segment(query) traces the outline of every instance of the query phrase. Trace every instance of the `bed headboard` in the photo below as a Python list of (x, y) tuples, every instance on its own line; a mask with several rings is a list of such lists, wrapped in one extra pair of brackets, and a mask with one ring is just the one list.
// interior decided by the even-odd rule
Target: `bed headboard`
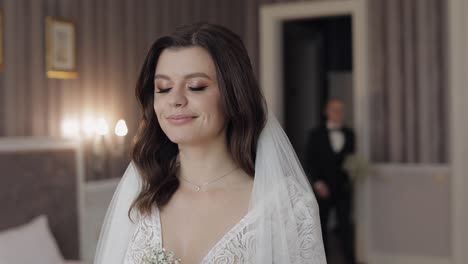
[(80, 251), (79, 245), (80, 223), (80, 209), (82, 173), (79, 166), (81, 157), (79, 144), (75, 141), (29, 138), (15, 138), (11, 139), (0, 139), (0, 206), (1, 210), (0, 225), (0, 231), (27, 223), (33, 218), (44, 213), (48, 217), (51, 230), (65, 259), (78, 259)]

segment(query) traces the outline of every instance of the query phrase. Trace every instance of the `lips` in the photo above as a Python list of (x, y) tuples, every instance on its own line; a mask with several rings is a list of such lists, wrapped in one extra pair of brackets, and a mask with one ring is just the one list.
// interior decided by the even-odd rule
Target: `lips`
[(167, 117), (167, 120), (172, 124), (176, 125), (180, 125), (185, 124), (191, 122), (194, 118), (195, 120), (196, 116), (188, 115), (171, 115)]

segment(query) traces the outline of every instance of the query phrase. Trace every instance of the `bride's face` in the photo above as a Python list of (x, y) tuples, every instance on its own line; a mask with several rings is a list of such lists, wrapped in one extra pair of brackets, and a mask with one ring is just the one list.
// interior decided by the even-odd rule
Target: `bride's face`
[(158, 61), (155, 72), (154, 84), (155, 88), (154, 95), (154, 109), (161, 127), (164, 132), (173, 143), (180, 144), (203, 144), (215, 139), (223, 138), (225, 134), (225, 117), (222, 108), (215, 67), (210, 55), (206, 50), (200, 47), (189, 47), (187, 48), (167, 49), (162, 52)]

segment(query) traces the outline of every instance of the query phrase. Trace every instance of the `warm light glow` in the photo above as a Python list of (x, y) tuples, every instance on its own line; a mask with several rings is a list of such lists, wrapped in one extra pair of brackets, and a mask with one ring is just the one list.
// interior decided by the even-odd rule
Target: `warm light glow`
[(67, 119), (62, 122), (62, 135), (67, 138), (79, 138), (79, 134), (80, 128), (79, 123), (77, 120), (73, 119)]
[(117, 123), (115, 127), (115, 134), (118, 136), (122, 137), (127, 135), (128, 131), (128, 129), (125, 120), (121, 119), (117, 122)]
[(95, 134), (96, 130), (96, 122), (93, 118), (89, 117), (87, 118), (85, 118), (82, 123), (82, 130), (84, 134), (88, 137), (92, 136)]
[(96, 125), (96, 133), (103, 136), (108, 134), (109, 132), (109, 127), (107, 121), (103, 118), (101, 118), (97, 120)]

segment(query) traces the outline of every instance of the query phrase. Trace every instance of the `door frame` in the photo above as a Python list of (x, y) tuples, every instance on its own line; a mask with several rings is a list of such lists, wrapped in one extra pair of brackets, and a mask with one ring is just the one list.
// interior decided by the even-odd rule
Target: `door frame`
[[(353, 67), (353, 104), (354, 124), (357, 132), (358, 150), (359, 154), (366, 158), (370, 157), (370, 130), (368, 76), (368, 57), (367, 0), (335, 0), (333, 1), (318, 1), (287, 3), (268, 4), (260, 6), (260, 81), (269, 108), (276, 116), (280, 123), (284, 124), (283, 82), (284, 78), (283, 67), (282, 23), (287, 20), (315, 18), (348, 15), (352, 17)], [(370, 248), (369, 224), (369, 182), (365, 181), (356, 185), (356, 198), (357, 248), (358, 258), (362, 261), (369, 259), (368, 252)]]
[(454, 264), (468, 263), (468, 225), (468, 210), (466, 206), (468, 203), (468, 194), (464, 191), (468, 189), (468, 180), (466, 176), (468, 169), (468, 127), (468, 118), (466, 114), (466, 101), (468, 98), (468, 93), (466, 85), (468, 78), (466, 71), (468, 64), (468, 53), (467, 49), (468, 41), (468, 33), (465, 31), (468, 26), (468, 3), (464, 0), (448, 0), (448, 41), (449, 45), (448, 50), (448, 70), (450, 102), (450, 147), (451, 153), (450, 164), (452, 168), (451, 186), (452, 232), (452, 255)]

